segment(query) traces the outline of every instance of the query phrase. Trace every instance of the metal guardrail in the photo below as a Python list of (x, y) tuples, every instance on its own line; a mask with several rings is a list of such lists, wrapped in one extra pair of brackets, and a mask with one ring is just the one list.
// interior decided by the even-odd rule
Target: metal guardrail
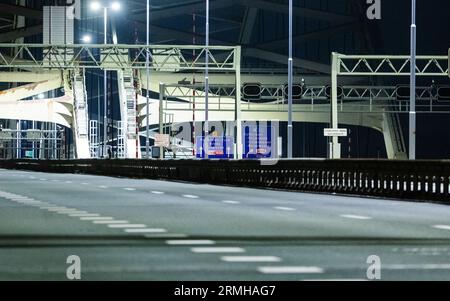
[(195, 182), (222, 185), (228, 185), (289, 190), (298, 191), (349, 194), (378, 197), (408, 199), (445, 203), (450, 203), (450, 161), (413, 161), (371, 160), (280, 160), (274, 165), (265, 165), (258, 161), (237, 161), (179, 160), (160, 161), (150, 160), (70, 160), (62, 161), (54, 160), (50, 161), (28, 160), (5, 160), (0, 162), (0, 168), (17, 169), (57, 173), (81, 173), (99, 175)]

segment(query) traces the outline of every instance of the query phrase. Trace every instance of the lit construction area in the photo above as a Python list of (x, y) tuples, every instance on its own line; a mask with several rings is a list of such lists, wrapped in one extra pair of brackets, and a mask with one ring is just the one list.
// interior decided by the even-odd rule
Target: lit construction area
[(7, 0), (0, 2), (0, 280), (198, 280), (241, 281), (266, 280), (450, 280), (450, 129), (449, 30), (444, 9), (391, 3), (359, 0), (123, 0), (119, 1), (73, 0)]

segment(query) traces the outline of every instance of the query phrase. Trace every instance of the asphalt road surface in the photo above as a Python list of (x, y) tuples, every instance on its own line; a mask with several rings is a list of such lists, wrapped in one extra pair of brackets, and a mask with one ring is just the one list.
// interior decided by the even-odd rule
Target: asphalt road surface
[(381, 280), (450, 280), (450, 206), (355, 197), (290, 192), (173, 182), (116, 178), (85, 175), (51, 174), (0, 169), (0, 280), (67, 280), (68, 256), (75, 255), (81, 260), (81, 280), (325, 280), (367, 280), (367, 270), (381, 261)]

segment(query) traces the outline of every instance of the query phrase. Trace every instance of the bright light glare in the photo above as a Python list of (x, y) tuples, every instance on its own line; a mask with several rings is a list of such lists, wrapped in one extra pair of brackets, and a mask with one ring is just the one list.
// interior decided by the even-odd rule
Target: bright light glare
[(92, 39), (93, 38), (89, 35), (84, 35), (81, 40), (83, 41), (81, 42), (87, 43), (91, 43)]
[(45, 97), (45, 95), (41, 93), (41, 94), (38, 95), (38, 99), (44, 99)]
[(102, 6), (101, 7), (101, 3), (97, 1), (93, 1), (92, 3), (91, 1), (90, 8), (95, 11), (100, 10)]
[(116, 2), (118, 1), (114, 2), (111, 4), (111, 9), (115, 11), (119, 11), (121, 9), (121, 5), (120, 2)]

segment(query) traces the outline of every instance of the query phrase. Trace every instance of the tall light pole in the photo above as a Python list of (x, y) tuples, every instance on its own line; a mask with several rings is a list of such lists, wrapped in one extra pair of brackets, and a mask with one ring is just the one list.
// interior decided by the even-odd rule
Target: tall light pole
[(208, 124), (209, 120), (209, 0), (206, 0), (206, 21), (205, 44), (206, 49), (205, 54), (206, 54), (205, 61), (205, 126), (204, 143), (205, 157), (208, 158), (208, 152), (209, 140), (208, 142), (209, 126)]
[[(107, 45), (107, 27), (108, 9), (110, 8), (115, 11), (120, 10), (121, 6), (119, 2), (113, 1), (115, 2), (110, 3), (110, 6), (103, 5), (101, 1), (91, 1), (91, 9), (94, 11), (98, 11), (103, 8), (104, 38), (104, 45)], [(103, 156), (106, 157), (107, 155), (107, 117), (107, 71), (108, 70), (104, 69), (104, 102), (103, 131)]]
[(146, 54), (146, 82), (147, 86), (146, 93), (146, 159), (150, 159), (150, 145), (149, 124), (149, 102), (150, 80), (150, 73), (149, 64), (150, 56), (149, 47), (148, 49), (150, 42), (150, 0), (147, 0), (147, 15), (146, 42), (147, 47)]
[(416, 0), (412, 0), (411, 35), (411, 48), (410, 87), (410, 101), (409, 124), (409, 160), (416, 160)]
[(288, 70), (288, 115), (287, 138), (287, 156), (290, 160), (293, 158), (293, 132), (292, 109), (292, 103), (293, 81), (293, 0), (289, 0), (289, 47)]

